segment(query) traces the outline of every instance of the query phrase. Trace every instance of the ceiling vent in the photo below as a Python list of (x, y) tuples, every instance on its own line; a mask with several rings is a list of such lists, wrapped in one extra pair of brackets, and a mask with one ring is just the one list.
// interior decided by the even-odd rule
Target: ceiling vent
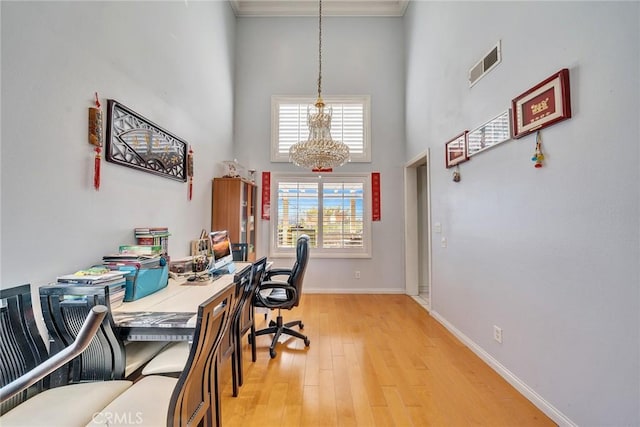
[(471, 87), (484, 76), (501, 62), (501, 46), (499, 40), (496, 45), (479, 61), (470, 69), (469, 74), (469, 86)]

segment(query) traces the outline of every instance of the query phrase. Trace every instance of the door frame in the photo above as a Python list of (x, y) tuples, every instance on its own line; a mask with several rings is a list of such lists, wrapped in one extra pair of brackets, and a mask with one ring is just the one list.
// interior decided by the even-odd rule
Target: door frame
[(418, 204), (417, 167), (426, 165), (427, 180), (426, 185), (426, 198), (427, 228), (423, 234), (422, 239), (427, 239), (428, 254), (427, 259), (428, 272), (426, 277), (429, 296), (427, 309), (431, 309), (431, 303), (433, 299), (431, 281), (432, 283), (432, 255), (431, 232), (431, 217), (430, 188), (431, 184), (429, 158), (429, 151), (428, 149), (406, 163), (404, 169), (405, 231), (405, 294), (417, 297), (419, 293), (419, 261), (418, 257), (420, 240), (417, 232), (418, 226)]

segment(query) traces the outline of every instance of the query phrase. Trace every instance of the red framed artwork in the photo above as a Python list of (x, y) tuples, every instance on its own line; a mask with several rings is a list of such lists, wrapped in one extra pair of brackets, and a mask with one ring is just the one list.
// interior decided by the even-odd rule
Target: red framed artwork
[(468, 131), (464, 131), (464, 132), (458, 135), (449, 141), (445, 145), (445, 162), (446, 168), (450, 168), (469, 159), (468, 154), (467, 143), (467, 139)]
[(513, 137), (517, 139), (535, 131), (571, 117), (569, 70), (565, 68), (561, 70), (512, 100), (513, 118)]

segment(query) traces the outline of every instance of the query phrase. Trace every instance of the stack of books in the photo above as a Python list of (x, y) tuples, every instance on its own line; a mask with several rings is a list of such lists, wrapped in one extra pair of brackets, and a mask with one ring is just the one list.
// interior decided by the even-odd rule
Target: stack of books
[(124, 299), (126, 282), (125, 276), (127, 272), (116, 271), (112, 271), (105, 267), (100, 267), (77, 271), (72, 274), (64, 275), (57, 278), (57, 285), (82, 286), (109, 286), (109, 295), (111, 310), (121, 305)]
[(138, 246), (160, 246), (161, 248), (160, 254), (164, 257), (168, 259), (168, 238), (170, 235), (168, 227), (138, 227), (134, 229), (135, 238)]

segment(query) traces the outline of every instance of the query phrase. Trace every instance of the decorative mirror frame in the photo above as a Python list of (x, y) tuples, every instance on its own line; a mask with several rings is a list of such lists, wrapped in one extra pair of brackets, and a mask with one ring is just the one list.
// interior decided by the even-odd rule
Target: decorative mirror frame
[(469, 132), (467, 139), (467, 154), (470, 157), (497, 145), (511, 139), (511, 131), (512, 127), (511, 118), (511, 109), (507, 110), (473, 130)]
[(187, 182), (187, 158), (188, 144), (184, 141), (113, 99), (108, 99), (107, 114), (107, 132), (105, 156), (107, 161), (183, 182)]

